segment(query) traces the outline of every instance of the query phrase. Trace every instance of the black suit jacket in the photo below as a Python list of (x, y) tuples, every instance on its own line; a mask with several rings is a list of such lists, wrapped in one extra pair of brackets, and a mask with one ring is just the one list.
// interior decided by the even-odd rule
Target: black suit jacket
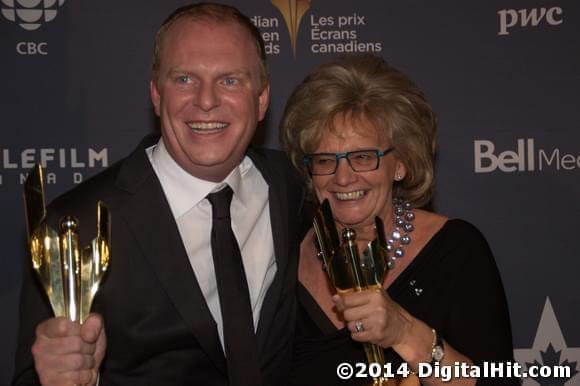
[[(196, 279), (165, 196), (145, 152), (146, 148), (157, 141), (157, 137), (147, 137), (131, 155), (55, 200), (49, 207), (49, 222), (57, 230), (57, 220), (64, 215), (73, 215), (79, 219), (81, 245), (87, 245), (95, 235), (96, 201), (103, 200), (108, 207), (112, 215), (111, 265), (93, 304), (93, 311), (103, 314), (108, 342), (106, 356), (101, 369), (101, 385), (227, 385), (226, 364), (215, 324)], [(283, 385), (289, 365), (296, 308), (295, 293), (298, 248), (302, 233), (300, 219), (303, 191), (301, 183), (283, 154), (277, 151), (250, 149), (248, 154), (269, 185), (269, 202), (277, 271), (263, 303), (257, 333), (262, 372), (266, 385)], [(52, 316), (46, 297), (27, 262), (22, 291), (19, 338), (14, 381), (16, 385), (38, 384), (30, 351), (34, 338), (35, 325)]]

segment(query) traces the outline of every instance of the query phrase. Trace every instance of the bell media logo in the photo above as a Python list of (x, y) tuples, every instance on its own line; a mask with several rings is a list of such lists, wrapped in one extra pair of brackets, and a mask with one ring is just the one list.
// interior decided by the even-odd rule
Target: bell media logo
[(310, 7), (310, 0), (271, 0), (272, 4), (280, 11), (284, 18), (289, 34), (294, 57), (296, 57), (296, 46), (300, 23), (303, 17)]
[(512, 149), (500, 151), (497, 150), (496, 142), (485, 139), (478, 139), (474, 141), (474, 172), (478, 173), (505, 172), (503, 173), (520, 172), (540, 172), (549, 170), (558, 171), (580, 171), (580, 153), (567, 153), (557, 147), (551, 148), (539, 147), (534, 138), (518, 138), (515, 143), (508, 144)]
[(64, 4), (65, 0), (1, 0), (2, 4), (1, 13), (6, 19), (17, 24), (24, 29), (30, 31), (36, 30), (42, 26), (42, 25), (55, 19), (58, 13), (59, 8)]

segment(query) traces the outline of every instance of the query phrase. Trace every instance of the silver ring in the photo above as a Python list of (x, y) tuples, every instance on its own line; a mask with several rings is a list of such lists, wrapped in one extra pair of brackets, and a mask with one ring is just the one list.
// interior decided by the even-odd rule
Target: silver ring
[(355, 328), (356, 332), (363, 332), (364, 330), (364, 326), (362, 322), (360, 321), (356, 321), (355, 324)]

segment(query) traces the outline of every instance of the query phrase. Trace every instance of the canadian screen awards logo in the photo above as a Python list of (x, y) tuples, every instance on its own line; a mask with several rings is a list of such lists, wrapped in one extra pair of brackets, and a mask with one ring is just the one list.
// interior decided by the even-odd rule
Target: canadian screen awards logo
[(281, 53), (280, 26), (285, 23), (294, 59), (303, 49), (299, 49), (299, 40), (308, 42), (307, 50), (314, 54), (339, 54), (359, 52), (382, 52), (382, 42), (369, 40), (365, 38), (368, 29), (372, 32), (376, 30), (366, 14), (362, 14), (358, 9), (346, 14), (324, 13), (313, 13), (311, 9), (311, 0), (270, 0), (271, 4), (278, 9), (282, 17), (270, 17), (259, 15), (251, 17), (252, 23), (259, 28), (265, 43), (265, 52), (269, 55), (276, 55)]
[(271, 0), (272, 4), (280, 11), (284, 18), (289, 34), (294, 57), (296, 57), (296, 46), (300, 23), (303, 17), (310, 7), (310, 0)]
[(58, 13), (59, 8), (64, 4), (65, 0), (1, 0), (2, 4), (1, 13), (6, 19), (17, 24), (24, 29), (30, 31), (36, 30), (42, 26), (42, 25), (55, 19)]

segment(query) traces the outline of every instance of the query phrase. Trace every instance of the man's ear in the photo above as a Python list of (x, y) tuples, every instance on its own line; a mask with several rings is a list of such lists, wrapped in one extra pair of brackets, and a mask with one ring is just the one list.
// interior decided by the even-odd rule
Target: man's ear
[(269, 105), (270, 95), (270, 85), (268, 81), (265, 86), (263, 88), (258, 97), (258, 121), (260, 121), (264, 118), (267, 111)]
[(157, 116), (160, 116), (160, 101), (161, 97), (156, 83), (154, 80), (150, 80), (150, 95), (152, 103), (154, 107), (155, 112)]

